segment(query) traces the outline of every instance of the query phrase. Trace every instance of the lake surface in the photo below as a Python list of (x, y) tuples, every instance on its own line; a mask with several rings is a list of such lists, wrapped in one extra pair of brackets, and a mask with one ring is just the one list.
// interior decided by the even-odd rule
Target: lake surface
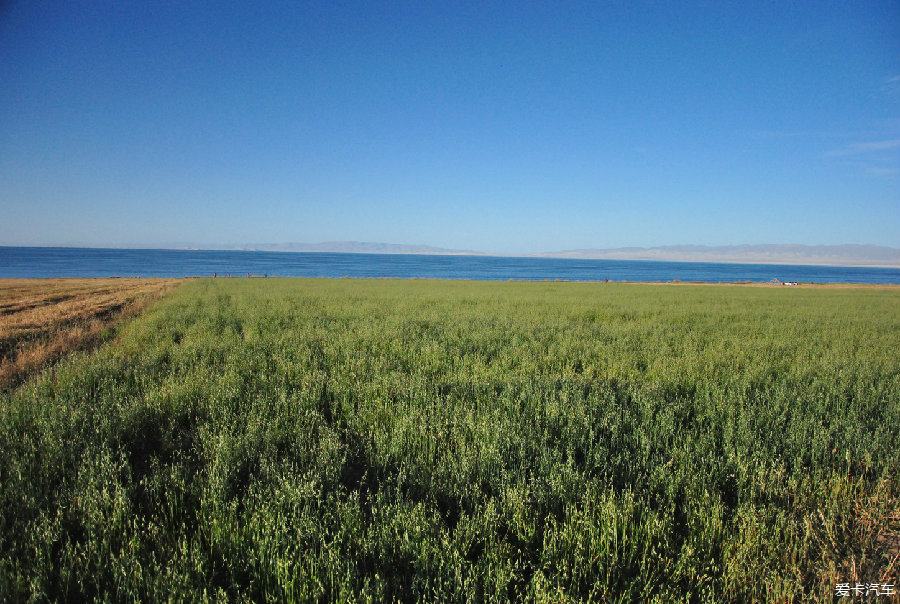
[(900, 269), (813, 266), (572, 259), (477, 256), (460, 256), (229, 251), (20, 247), (0, 247), (0, 278), (97, 277), (205, 277), (220, 276), (245, 277), (249, 274), (256, 276), (391, 278), (416, 278), (494, 280), (638, 281), (766, 282), (772, 280), (825, 283), (900, 283)]

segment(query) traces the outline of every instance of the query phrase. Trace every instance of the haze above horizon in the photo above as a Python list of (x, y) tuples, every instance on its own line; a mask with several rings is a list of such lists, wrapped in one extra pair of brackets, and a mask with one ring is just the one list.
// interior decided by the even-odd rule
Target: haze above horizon
[(373, 3), (102, 3), (78, 5), (11, 2), (0, 10), (0, 245), (162, 246), (185, 242), (393, 241), (504, 254), (573, 249), (762, 243), (900, 245), (900, 1), (857, 3), (615, 3), (569, 5)]

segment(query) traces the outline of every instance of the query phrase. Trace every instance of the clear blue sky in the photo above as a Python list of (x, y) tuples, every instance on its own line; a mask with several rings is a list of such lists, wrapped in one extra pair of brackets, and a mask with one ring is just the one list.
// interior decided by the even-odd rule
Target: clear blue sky
[(832, 2), (447, 2), (23, 2), (0, 3), (0, 244), (152, 246), (353, 240), (432, 245), (504, 253), (672, 244), (857, 243), (900, 246), (900, 1), (882, 2)]

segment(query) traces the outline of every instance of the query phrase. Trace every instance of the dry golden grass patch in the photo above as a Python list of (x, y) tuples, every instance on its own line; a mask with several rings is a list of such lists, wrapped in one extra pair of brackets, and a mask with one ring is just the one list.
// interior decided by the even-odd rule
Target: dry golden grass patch
[(87, 349), (99, 342), (104, 331), (117, 321), (135, 314), (151, 302), (182, 283), (181, 279), (110, 278), (106, 279), (0, 279), (0, 388), (14, 387), (31, 375), (71, 351)]

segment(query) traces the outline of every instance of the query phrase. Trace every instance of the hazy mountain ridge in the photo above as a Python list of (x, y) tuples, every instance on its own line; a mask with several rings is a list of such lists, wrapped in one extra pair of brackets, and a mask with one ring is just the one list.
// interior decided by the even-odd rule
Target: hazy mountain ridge
[(664, 246), (645, 248), (581, 249), (537, 254), (542, 257), (630, 260), (646, 260), (696, 262), (707, 262), (816, 265), (900, 267), (900, 249), (883, 246), (850, 244), (840, 245), (763, 244), (758, 245), (714, 246), (692, 245)]
[[(243, 251), (304, 252), (378, 254), (459, 255), (626, 260), (646, 260), (684, 262), (815, 265), (900, 268), (900, 249), (886, 246), (852, 244), (832, 245), (772, 244), (721, 246), (683, 245), (648, 247), (591, 248), (527, 254), (482, 252), (473, 250), (450, 249), (420, 244), (413, 245), (375, 242), (333, 241), (316, 243), (269, 243), (236, 245), (232, 244), (195, 244), (175, 243), (166, 245), (137, 244), (100, 246), (109, 249), (169, 249)], [(84, 244), (68, 242), (64, 244), (39, 245), (35, 247), (98, 247)]]
[[(730, 246), (680, 245), (669, 246), (578, 249), (534, 254), (496, 254), (510, 256), (630, 260), (779, 264), (853, 266), (900, 267), (900, 249), (885, 246), (852, 244), (836, 245), (764, 244), (752, 245), (746, 244)], [(225, 249), (256, 251), (356, 253), (393, 254), (465, 255), (490, 255), (485, 252), (443, 248), (421, 244), (412, 245), (389, 243), (349, 241), (333, 241), (316, 243), (249, 244), (242, 246), (229, 246)]]
[(411, 245), (387, 243), (347, 241), (331, 241), (333, 242), (309, 243), (302, 243), (294, 242), (275, 244), (250, 244), (243, 246), (234, 246), (227, 249), (251, 251), (306, 252), (353, 253), (396, 254), (460, 255), (483, 255), (483, 253), (471, 250), (462, 250), (442, 248), (420, 244)]

